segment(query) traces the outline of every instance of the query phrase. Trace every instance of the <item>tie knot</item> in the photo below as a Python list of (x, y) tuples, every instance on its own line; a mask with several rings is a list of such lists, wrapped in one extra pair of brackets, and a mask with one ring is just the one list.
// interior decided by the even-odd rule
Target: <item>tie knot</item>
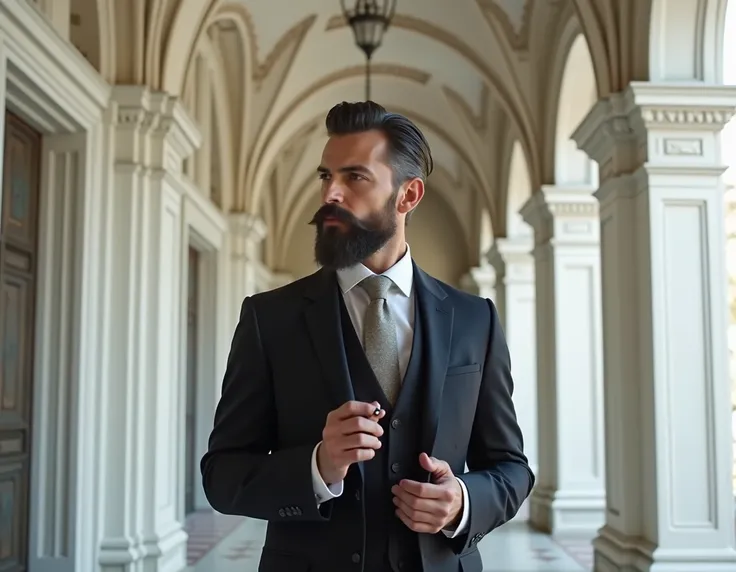
[(382, 275), (374, 275), (363, 280), (360, 285), (367, 293), (372, 301), (380, 299), (385, 299), (392, 283), (391, 279)]

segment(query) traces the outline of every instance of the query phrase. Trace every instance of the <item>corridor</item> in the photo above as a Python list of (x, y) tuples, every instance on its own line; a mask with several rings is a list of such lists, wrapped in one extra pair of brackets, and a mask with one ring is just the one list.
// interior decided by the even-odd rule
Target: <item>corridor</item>
[[(510, 353), (514, 408), (529, 465), (537, 478), (524, 516), (479, 539), (487, 572), (584, 572), (647, 572), (656, 571), (719, 572), (736, 570), (736, 535), (732, 507), (736, 490), (736, 171), (736, 64), (736, 0), (12, 0), (0, 0), (0, 140), (4, 143), (0, 197), (0, 570), (10, 572), (240, 572), (256, 570), (266, 523), (212, 513), (200, 471), (244, 299), (287, 285), (316, 271), (314, 213), (322, 206), (327, 111), (342, 101), (371, 100), (408, 118), (426, 135), (435, 166), (405, 234), (415, 264), (466, 301), (468, 293), (493, 301)], [(271, 362), (300, 368), (286, 378), (319, 386), (331, 376), (309, 368), (319, 360), (304, 335), (304, 351), (276, 342)], [(457, 360), (443, 371), (482, 378), (480, 360)], [(509, 414), (477, 414), (477, 434)], [(236, 507), (233, 512), (275, 519), (275, 514)], [(448, 300), (446, 326), (462, 323)], [(314, 433), (295, 445), (314, 447), (320, 427)], [(290, 389), (281, 403), (302, 405)], [(236, 442), (244, 456), (262, 450)], [(259, 431), (233, 431), (235, 442)], [(447, 344), (466, 341), (448, 329)], [(436, 434), (458, 424), (443, 419)]]
[[(525, 524), (512, 522), (488, 535), (479, 545), (483, 558), (486, 572), (583, 572), (592, 570), (593, 551), (589, 539), (571, 537), (564, 539), (553, 539), (546, 535), (530, 531)], [(189, 516), (186, 529), (190, 534), (187, 553), (189, 567), (185, 572), (257, 572), (258, 560), (266, 529), (265, 522), (216, 514), (209, 511), (200, 511)]]

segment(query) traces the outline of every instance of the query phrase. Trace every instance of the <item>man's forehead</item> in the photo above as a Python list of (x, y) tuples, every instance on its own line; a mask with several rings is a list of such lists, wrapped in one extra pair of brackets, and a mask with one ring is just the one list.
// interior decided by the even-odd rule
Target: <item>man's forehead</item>
[(377, 161), (382, 162), (386, 154), (387, 138), (377, 130), (359, 133), (343, 135), (333, 135), (328, 140), (322, 155), (323, 164), (336, 168), (343, 164), (363, 164)]

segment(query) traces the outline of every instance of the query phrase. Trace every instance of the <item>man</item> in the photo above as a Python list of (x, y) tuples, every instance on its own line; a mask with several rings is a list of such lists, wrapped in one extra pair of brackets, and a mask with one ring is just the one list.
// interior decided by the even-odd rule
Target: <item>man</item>
[(460, 292), (430, 277), (414, 264), (405, 237), (405, 223), (424, 195), (424, 181), (433, 168), (429, 146), (419, 129), (403, 116), (389, 113), (373, 102), (336, 105), (325, 119), (329, 137), (319, 168), (323, 204), (311, 222), (316, 226), (315, 256), (322, 270), (282, 288), (245, 299), (234, 337), (209, 447), (201, 463), (205, 493), (215, 510), (269, 521), (260, 572), (392, 572), (480, 572), (483, 566), (476, 545), (482, 537), (514, 516), (535, 482), (526, 460), (512, 400), (512, 384), (507, 346), (492, 302)]

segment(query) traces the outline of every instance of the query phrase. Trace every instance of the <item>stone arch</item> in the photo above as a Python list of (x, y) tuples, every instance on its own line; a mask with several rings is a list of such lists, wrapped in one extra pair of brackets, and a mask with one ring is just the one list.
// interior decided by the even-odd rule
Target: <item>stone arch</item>
[(508, 170), (508, 174), (506, 210), (506, 238), (532, 235), (532, 228), (524, 221), (519, 212), (522, 207), (532, 195), (532, 185), (528, 165), (521, 143), (516, 139), (513, 143)]
[(723, 39), (726, 11), (728, 0), (699, 0), (688, 2), (677, 0), (651, 0), (651, 9), (649, 17), (649, 27), (643, 33), (648, 34), (648, 38), (638, 38), (636, 45), (644, 47), (648, 46), (648, 77), (651, 82), (677, 81), (702, 81), (708, 83), (722, 83), (723, 51)]
[(100, 74), (105, 80), (110, 81), (114, 78), (115, 68), (115, 28), (112, 22), (113, 11), (109, 9), (108, 3), (101, 0), (71, 0), (70, 7), (70, 19), (69, 38), (71, 42)]
[(555, 114), (556, 120), (554, 147), (554, 182), (558, 185), (597, 185), (597, 165), (577, 145), (571, 136), (596, 102), (597, 98), (594, 69), (585, 37), (580, 33), (571, 45), (561, 79), (557, 109)]
[[(177, 9), (171, 25), (171, 30), (167, 37), (163, 48), (162, 60), (161, 89), (173, 95), (179, 95), (183, 92), (186, 75), (190, 67), (189, 63), (193, 58), (199, 38), (208, 29), (211, 19), (221, 4), (221, 0), (181, 0)], [(163, 38), (163, 30), (152, 32), (152, 38)]]
[(549, 96), (546, 101), (545, 116), (543, 158), (543, 183), (550, 184), (561, 183), (565, 170), (569, 169), (573, 172), (582, 168), (581, 162), (584, 155), (570, 139), (572, 133), (601, 95), (600, 84), (588, 42), (588, 36), (583, 33), (577, 19), (573, 17), (566, 22), (551, 67), (550, 79), (546, 91)]
[[(190, 161), (188, 172), (194, 171), (197, 182), (207, 187), (213, 201), (226, 213), (235, 207), (238, 167), (243, 160), (244, 126), (247, 119), (247, 106), (242, 104), (249, 86), (248, 77), (249, 67), (246, 60), (250, 51), (251, 36), (245, 7), (222, 5), (216, 13), (211, 15), (208, 26), (196, 41), (196, 50), (184, 74), (184, 85), (182, 89), (185, 102), (199, 124), (206, 142)], [(191, 167), (192, 162), (199, 165), (199, 172)], [(209, 169), (208, 173), (203, 173), (201, 169)], [(232, 58), (233, 52), (241, 55)]]

